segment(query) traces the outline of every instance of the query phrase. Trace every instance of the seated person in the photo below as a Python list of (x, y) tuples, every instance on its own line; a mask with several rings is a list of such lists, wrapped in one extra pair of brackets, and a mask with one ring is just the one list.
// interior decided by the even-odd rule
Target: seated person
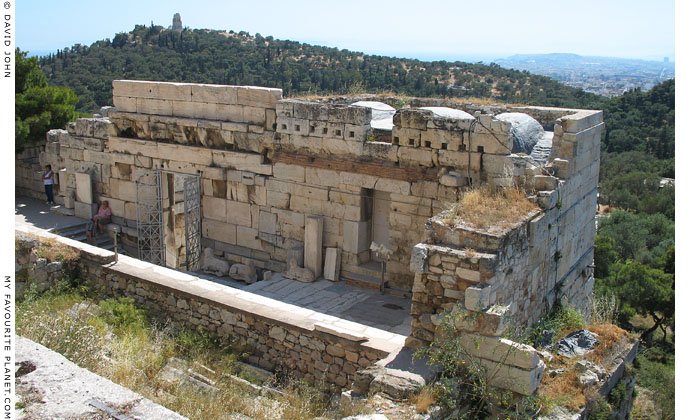
[(91, 238), (96, 235), (96, 228), (98, 228), (98, 232), (103, 233), (103, 226), (111, 222), (111, 218), (112, 214), (108, 201), (104, 200), (99, 207), (97, 215), (93, 216), (89, 222), (87, 229), (87, 236)]

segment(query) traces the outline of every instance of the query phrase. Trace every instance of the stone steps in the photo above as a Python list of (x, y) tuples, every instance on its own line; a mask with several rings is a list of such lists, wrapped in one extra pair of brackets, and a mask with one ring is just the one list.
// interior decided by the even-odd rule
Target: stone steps
[(374, 278), (380, 279), (381, 275), (381, 265), (377, 262), (369, 262), (364, 264), (359, 265), (355, 265), (343, 264), (341, 270), (356, 274)]
[[(341, 280), (345, 282), (346, 284), (366, 290), (380, 291), (380, 277), (373, 277), (349, 272), (345, 271), (341, 271)], [(406, 298), (410, 298), (412, 294), (408, 291), (394, 287), (384, 286), (383, 293), (398, 297)]]
[[(80, 221), (55, 229), (51, 229), (50, 232), (68, 238), (81, 242), (90, 244), (106, 250), (114, 250), (113, 229), (111, 228), (112, 224), (107, 226), (103, 234), (99, 234), (89, 243), (86, 231), (88, 223)], [(124, 254), (120, 248), (117, 253)]]

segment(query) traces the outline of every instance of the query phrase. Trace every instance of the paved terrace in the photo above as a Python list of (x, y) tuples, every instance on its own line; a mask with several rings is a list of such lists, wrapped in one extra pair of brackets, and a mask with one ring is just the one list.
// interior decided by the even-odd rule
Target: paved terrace
[[(194, 294), (196, 289), (201, 295), (209, 292), (238, 298), (254, 307), (258, 304), (264, 306), (261, 311), (294, 313), (310, 324), (341, 330), (346, 333), (373, 339), (391, 349), (402, 346), (405, 338), (410, 332), (410, 300), (361, 289), (339, 282), (323, 280), (312, 283), (304, 283), (284, 278), (277, 272), (270, 281), (260, 281), (249, 285), (226, 278), (221, 278), (199, 273), (188, 273), (151, 265), (129, 257), (121, 257), (118, 263), (122, 268), (148, 272), (156, 277), (158, 281)], [(18, 196), (15, 201), (15, 225), (17, 230), (27, 232), (68, 227), (84, 220), (71, 216), (65, 216), (51, 212), (48, 205), (38, 200)], [(79, 244), (87, 247), (91, 245)]]

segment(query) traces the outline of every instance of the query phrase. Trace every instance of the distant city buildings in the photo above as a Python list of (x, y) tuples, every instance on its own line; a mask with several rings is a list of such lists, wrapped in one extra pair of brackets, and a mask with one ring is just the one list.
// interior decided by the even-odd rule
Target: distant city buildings
[(639, 88), (644, 91), (651, 89), (654, 85), (675, 77), (675, 65), (666, 56), (663, 62), (603, 57), (588, 57), (571, 54), (541, 54), (539, 55), (517, 55), (504, 59), (496, 60), (496, 63), (504, 67), (528, 71), (532, 73), (551, 77), (566, 85), (582, 89), (586, 91), (610, 97), (621, 95), (627, 91)]

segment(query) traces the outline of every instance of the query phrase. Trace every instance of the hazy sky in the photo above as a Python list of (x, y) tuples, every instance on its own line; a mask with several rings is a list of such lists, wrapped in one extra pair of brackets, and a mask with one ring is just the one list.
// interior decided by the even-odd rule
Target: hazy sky
[(266, 1), (217, 1), (203, 0), (187, 1), (171, 0), (163, 2), (123, 0), (115, 2), (90, 2), (67, 0), (17, 0), (17, 46), (24, 50), (45, 52), (71, 46), (76, 43), (89, 45), (99, 39), (112, 38), (116, 32), (129, 31), (137, 24), (170, 26), (174, 12), (180, 12), (184, 27), (257, 32), (266, 36), (377, 54), (432, 59), (491, 59), (519, 53), (543, 53), (556, 52), (649, 59), (660, 59), (665, 56), (674, 57), (674, 0), (582, 0), (576, 1), (538, 0), (449, 1), (367, 0), (314, 1), (300, 0)]

